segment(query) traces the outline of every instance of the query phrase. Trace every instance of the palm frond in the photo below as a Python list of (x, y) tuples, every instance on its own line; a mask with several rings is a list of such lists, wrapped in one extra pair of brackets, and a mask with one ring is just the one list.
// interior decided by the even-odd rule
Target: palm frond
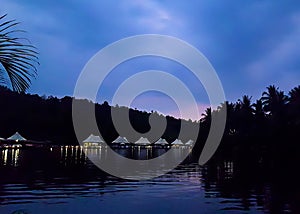
[[(11, 85), (12, 89), (19, 92), (28, 89), (31, 83), (31, 79), (36, 77), (37, 73), (36, 65), (39, 65), (38, 58), (38, 54), (36, 48), (30, 44), (29, 40), (21, 37), (16, 36), (17, 33), (22, 33), (25, 31), (21, 30), (14, 29), (19, 23), (15, 20), (3, 21), (7, 15), (0, 16), (0, 62), (2, 69), (0, 67), (0, 84), (8, 86)], [(6, 72), (7, 75), (3, 73)], [(6, 75), (8, 79), (6, 79)]]

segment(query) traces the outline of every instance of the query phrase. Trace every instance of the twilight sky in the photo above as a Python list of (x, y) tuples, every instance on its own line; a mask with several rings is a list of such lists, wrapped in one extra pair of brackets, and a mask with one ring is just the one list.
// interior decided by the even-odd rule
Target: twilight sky
[[(139, 34), (161, 34), (174, 36), (186, 41), (201, 51), (208, 59), (214, 67), (223, 85), (226, 97), (229, 101), (235, 101), (245, 94), (253, 96), (253, 101), (258, 98), (268, 85), (275, 84), (286, 92), (293, 87), (300, 84), (300, 1), (289, 1), (257, 0), (232, 1), (198, 0), (190, 1), (168, 0), (117, 0), (113, 1), (95, 0), (84, 1), (80, 0), (62, 0), (58, 1), (42, 0), (1, 0), (0, 14), (8, 14), (8, 19), (16, 19), (22, 23), (19, 27), (27, 31), (26, 35), (38, 49), (41, 64), (38, 68), (38, 78), (34, 80), (29, 92), (44, 95), (54, 95), (60, 97), (67, 95), (72, 95), (78, 77), (82, 69), (89, 59), (102, 48), (122, 38)], [(114, 70), (101, 87), (99, 93), (99, 102), (110, 100), (116, 89), (125, 79), (138, 72), (149, 69), (155, 69), (168, 71), (183, 81), (190, 89), (198, 102), (200, 110), (209, 103), (202, 87), (185, 68), (168, 60), (151, 57), (131, 60), (119, 66)], [(174, 102), (164, 94), (150, 92), (138, 96), (131, 105), (135, 107), (148, 110), (152, 109), (177, 116), (178, 110)]]

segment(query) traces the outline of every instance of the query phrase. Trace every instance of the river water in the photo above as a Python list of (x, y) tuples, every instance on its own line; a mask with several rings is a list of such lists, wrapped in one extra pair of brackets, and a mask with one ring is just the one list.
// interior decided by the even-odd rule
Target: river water
[[(0, 149), (0, 214), (7, 214), (15, 213), (42, 214), (108, 213), (130, 213), (134, 214), (167, 213), (269, 213), (299, 213), (300, 194), (296, 191), (291, 194), (289, 189), (291, 185), (286, 186), (280, 182), (274, 182), (261, 173), (244, 176), (235, 171), (235, 162), (227, 161), (202, 167), (192, 160), (182, 164), (167, 174), (150, 180), (138, 181), (120, 179), (106, 173), (97, 168), (86, 156), (84, 151), (79, 147), (58, 147), (49, 149)], [(159, 154), (165, 151), (143, 149), (138, 152), (132, 151), (135, 156), (142, 155), (149, 157), (154, 153)], [(105, 153), (105, 148), (100, 151)], [(121, 148), (118, 152), (123, 153)], [(127, 153), (128, 149), (123, 152)]]

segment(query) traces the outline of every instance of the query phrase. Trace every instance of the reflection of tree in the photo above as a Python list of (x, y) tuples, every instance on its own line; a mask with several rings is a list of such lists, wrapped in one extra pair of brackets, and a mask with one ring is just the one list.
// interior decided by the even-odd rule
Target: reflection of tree
[(285, 213), (287, 209), (292, 213), (299, 213), (300, 208), (298, 200), (300, 194), (299, 177), (296, 177), (291, 174), (294, 171), (286, 171), (283, 169), (274, 169), (270, 171), (270, 168), (266, 167), (266, 168), (257, 163), (253, 163), (251, 167), (246, 166), (236, 161), (228, 160), (207, 164), (202, 170), (202, 186), (206, 193), (206, 197), (211, 197), (221, 199), (221, 204), (224, 210), (239, 210), (250, 211), (250, 209), (264, 210), (268, 213)]

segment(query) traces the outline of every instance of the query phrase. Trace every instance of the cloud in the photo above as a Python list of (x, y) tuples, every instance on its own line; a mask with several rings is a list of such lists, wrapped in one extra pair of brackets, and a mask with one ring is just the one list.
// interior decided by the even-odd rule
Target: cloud
[[(285, 34), (282, 38), (280, 42), (268, 47), (269, 51), (262, 55), (258, 55), (258, 58), (245, 67), (248, 75), (254, 82), (258, 82), (262, 81), (271, 83), (276, 82), (278, 86), (282, 86), (286, 89), (290, 89), (297, 85), (292, 85), (296, 82), (300, 80), (299, 67), (300, 63), (298, 62), (300, 57), (300, 52), (298, 47), (300, 46), (300, 13), (296, 14), (292, 14), (290, 17), (289, 22), (292, 27), (290, 31)], [(283, 82), (284, 78), (286, 80)]]
[(154, 30), (161, 30), (165, 29), (168, 25), (172, 18), (170, 14), (160, 5), (159, 6), (158, 2), (146, 0), (137, 0), (133, 1), (127, 1), (125, 5), (125, 8), (129, 8), (128, 12), (132, 12), (135, 14), (132, 18), (136, 19), (136, 23), (141, 27), (145, 27), (150, 28)]
[[(289, 2), (252, 0), (239, 1), (235, 0), (222, 2), (200, 0), (191, 2), (168, 0), (161, 1), (155, 0), (128, 0), (106, 1), (93, 0), (87, 1), (78, 1), (62, 0), (58, 2), (46, 0), (42, 1), (35, 0), (19, 1), (1, 0), (1, 13), (8, 13), (10, 19), (16, 19), (21, 22), (21, 27), (27, 31), (27, 36), (39, 50), (41, 64), (38, 79), (34, 82), (29, 92), (42, 94), (65, 95), (72, 95), (76, 80), (86, 62), (99, 50), (109, 44), (122, 38), (138, 34), (157, 33), (175, 36), (188, 42), (200, 50), (210, 61), (219, 75), (225, 89), (225, 93), (229, 100), (235, 100), (244, 94), (257, 95), (269, 84), (275, 84), (286, 89), (294, 86), (299, 82), (300, 68), (299, 58), (300, 32), (300, 2), (295, 0)], [(195, 93), (199, 84), (185, 73), (170, 66), (170, 73), (174, 73), (189, 84)], [(106, 87), (104, 93), (107, 95), (111, 94), (111, 87)], [(156, 63), (165, 68), (168, 64)]]

